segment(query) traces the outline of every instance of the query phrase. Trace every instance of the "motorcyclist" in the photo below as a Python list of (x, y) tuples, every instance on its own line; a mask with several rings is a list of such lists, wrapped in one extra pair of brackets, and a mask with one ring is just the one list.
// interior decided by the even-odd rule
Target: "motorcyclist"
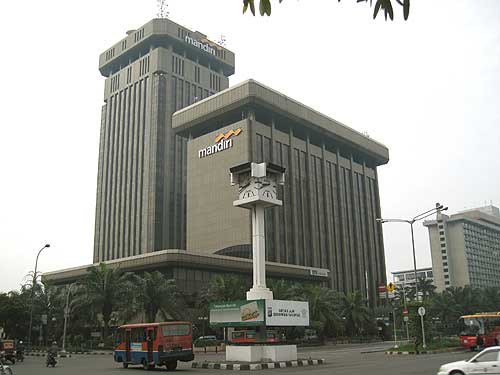
[(58, 349), (57, 343), (58, 342), (54, 341), (49, 349), (47, 353), (47, 366), (52, 365), (50, 366), (55, 366), (55, 365), (57, 362), (56, 357), (57, 359)]
[(25, 349), (24, 344), (22, 340), (20, 340), (17, 345), (16, 350), (16, 359), (19, 361), (23, 361), (24, 359), (24, 353)]

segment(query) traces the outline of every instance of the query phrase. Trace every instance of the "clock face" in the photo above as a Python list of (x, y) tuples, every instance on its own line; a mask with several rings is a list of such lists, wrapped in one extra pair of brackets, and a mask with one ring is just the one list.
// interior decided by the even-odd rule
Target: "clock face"
[(244, 181), (239, 187), (239, 199), (245, 199), (257, 196), (261, 197), (265, 199), (277, 199), (277, 186), (276, 182), (265, 178), (256, 178), (248, 181)]

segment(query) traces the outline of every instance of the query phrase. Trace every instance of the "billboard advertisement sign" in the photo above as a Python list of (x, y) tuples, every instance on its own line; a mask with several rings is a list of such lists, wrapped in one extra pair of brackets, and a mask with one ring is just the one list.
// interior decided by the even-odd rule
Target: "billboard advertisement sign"
[(309, 326), (309, 306), (308, 302), (300, 301), (272, 300), (266, 300), (266, 325), (271, 326)]
[(210, 326), (215, 327), (231, 327), (254, 326), (266, 325), (269, 326), (309, 326), (309, 306), (308, 302), (298, 301), (272, 300), (261, 300), (247, 301), (244, 300), (240, 301), (220, 302), (210, 303)]
[(253, 326), (264, 325), (265, 313), (264, 300), (249, 301), (243, 300), (241, 301), (220, 302), (210, 303), (210, 325), (214, 327), (223, 326), (233, 327), (242, 326)]

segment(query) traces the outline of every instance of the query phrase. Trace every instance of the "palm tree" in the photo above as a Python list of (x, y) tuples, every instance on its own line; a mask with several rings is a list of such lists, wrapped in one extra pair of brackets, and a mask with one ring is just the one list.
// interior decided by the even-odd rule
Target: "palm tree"
[(178, 305), (178, 299), (180, 296), (177, 290), (176, 284), (174, 279), (166, 279), (164, 275), (158, 271), (153, 272), (145, 272), (142, 277), (138, 275), (134, 275), (133, 277), (137, 292), (137, 302), (141, 304), (145, 313), (147, 322), (154, 322), (159, 311), (161, 311), (165, 319), (168, 315), (174, 319), (178, 317), (179, 313), (177, 309)]
[(211, 279), (206, 293), (206, 299), (210, 302), (218, 301), (221, 302), (239, 300), (245, 299), (245, 292), (248, 288), (247, 284), (243, 278), (233, 275), (218, 275)]
[(496, 311), (500, 310), (500, 288), (496, 287), (489, 287), (482, 290), (481, 297), (481, 306), (483, 311)]
[(434, 295), (436, 287), (434, 285), (432, 280), (420, 277), (417, 281), (418, 285), (418, 289), (421, 294), (422, 292), (422, 298), (425, 299), (428, 297), (432, 297)]
[(267, 281), (267, 286), (272, 290), (274, 298), (280, 300), (293, 300), (295, 297), (295, 293), (296, 285), (292, 282), (287, 280), (281, 279), (277, 280), (275, 279), (271, 279)]
[(83, 289), (89, 304), (102, 314), (104, 329), (104, 338), (108, 337), (110, 319), (113, 311), (117, 308), (127, 304), (131, 299), (132, 289), (129, 281), (130, 275), (122, 272), (119, 268), (111, 268), (103, 262), (96, 266), (92, 266), (87, 269), (88, 273), (82, 282)]
[(337, 331), (341, 326), (340, 312), (341, 308), (341, 296), (336, 292), (328, 288), (324, 288), (317, 284), (296, 284), (295, 288), (292, 288), (291, 293), (299, 300), (308, 301), (311, 324), (318, 332), (319, 336), (323, 336), (327, 333), (333, 333), (333, 331)]
[(343, 299), (343, 317), (345, 317), (347, 329), (351, 335), (358, 334), (371, 322), (371, 316), (370, 311), (366, 304), (366, 302), (363, 298), (362, 294), (358, 291), (354, 291), (345, 295)]

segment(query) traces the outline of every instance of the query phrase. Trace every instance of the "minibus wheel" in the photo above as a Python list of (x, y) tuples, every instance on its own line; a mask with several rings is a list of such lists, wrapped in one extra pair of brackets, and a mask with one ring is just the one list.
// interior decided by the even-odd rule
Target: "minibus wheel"
[(172, 371), (176, 369), (177, 367), (177, 361), (171, 361), (167, 362), (166, 366), (167, 370)]

